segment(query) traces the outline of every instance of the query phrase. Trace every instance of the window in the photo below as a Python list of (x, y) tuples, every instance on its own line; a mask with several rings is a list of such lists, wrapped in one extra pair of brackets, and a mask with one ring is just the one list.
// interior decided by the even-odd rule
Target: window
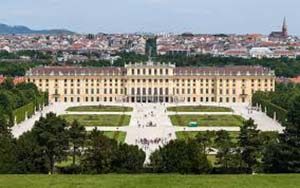
[(245, 103), (245, 98), (243, 96), (242, 101), (242, 103)]

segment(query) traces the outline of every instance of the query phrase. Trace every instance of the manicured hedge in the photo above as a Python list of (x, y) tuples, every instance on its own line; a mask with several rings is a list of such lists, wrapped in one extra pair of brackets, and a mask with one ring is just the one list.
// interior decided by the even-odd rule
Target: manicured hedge
[(48, 100), (47, 93), (42, 93), (42, 95), (38, 97), (37, 98), (35, 101), (30, 102), (30, 103), (19, 108), (13, 111), (13, 119), (14, 121), (16, 116), (16, 121), (18, 124), (25, 120), (26, 118), (26, 111), (27, 113), (27, 117), (31, 117), (38, 109), (40, 107), (42, 108), (43, 106), (48, 105)]
[(26, 119), (26, 111), (27, 113), (27, 117), (31, 117), (34, 114), (35, 110), (35, 106), (33, 102), (30, 103), (15, 110), (14, 110), (13, 114), (13, 118), (17, 117), (16, 118), (16, 122), (19, 123), (20, 123)]
[(287, 110), (284, 109), (279, 106), (274, 104), (268, 100), (262, 97), (262, 95), (256, 94), (254, 94), (252, 100), (252, 105), (255, 106), (261, 106), (263, 112), (264, 110), (264, 113), (266, 108), (267, 112), (267, 115), (272, 118), (274, 118), (274, 112), (276, 112), (276, 119), (280, 122), (282, 123), (286, 121), (287, 113), (288, 113)]

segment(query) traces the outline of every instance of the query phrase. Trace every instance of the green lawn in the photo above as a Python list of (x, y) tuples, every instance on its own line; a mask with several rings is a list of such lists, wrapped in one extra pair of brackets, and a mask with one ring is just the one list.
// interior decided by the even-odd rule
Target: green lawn
[(100, 105), (98, 106), (78, 106), (70, 107), (65, 111), (76, 112), (129, 112), (133, 111), (133, 109), (132, 107), (114, 106), (106, 106)]
[[(189, 131), (180, 131), (176, 132), (176, 135), (177, 139), (182, 140), (192, 139), (195, 138), (198, 133), (202, 133), (204, 134), (205, 132)], [(233, 142), (236, 143), (237, 143), (238, 135), (239, 137), (239, 132), (229, 132), (230, 137), (231, 137)]]
[(110, 174), (106, 175), (55, 175), (51, 176), (47, 175), (0, 175), (0, 188), (75, 188), (300, 188), (300, 174), (276, 175), (185, 175), (176, 175), (172, 174), (158, 175), (145, 174), (139, 175), (115, 175)]
[(209, 106), (204, 106), (198, 105), (200, 106), (184, 106), (172, 107), (168, 107), (167, 110), (170, 111), (177, 112), (175, 111), (180, 112), (232, 112), (232, 109), (225, 107)]
[(244, 119), (240, 116), (236, 115), (171, 115), (169, 116), (173, 125), (178, 126), (189, 126), (187, 125), (191, 122), (197, 122), (200, 127), (211, 127), (215, 126), (224, 127), (240, 127), (243, 123)]
[(68, 122), (72, 122), (75, 120), (76, 120), (81, 124), (85, 126), (124, 126), (129, 125), (130, 120), (131, 116), (129, 115), (64, 115), (60, 116), (62, 117), (68, 121)]
[(126, 136), (126, 132), (116, 131), (105, 131), (104, 134), (106, 136), (109, 138), (114, 139), (120, 143), (124, 143), (125, 141)]

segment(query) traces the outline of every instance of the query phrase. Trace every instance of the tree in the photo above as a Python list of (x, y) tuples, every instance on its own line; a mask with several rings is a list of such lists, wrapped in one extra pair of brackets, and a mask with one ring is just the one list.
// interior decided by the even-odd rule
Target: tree
[(89, 134), (89, 139), (87, 144), (87, 148), (84, 152), (82, 162), (83, 168), (85, 172), (93, 174), (106, 173), (110, 172), (112, 168), (112, 161), (114, 160), (114, 156), (116, 155), (117, 146), (117, 142), (104, 136), (102, 132), (101, 132), (96, 129), (95, 129)]
[(20, 136), (21, 137), (17, 140), (16, 149), (16, 156), (17, 160), (15, 165), (17, 169), (16, 170), (17, 173), (25, 173), (29, 174), (36, 173), (45, 173), (49, 172), (48, 165), (48, 160), (46, 156), (44, 154), (44, 148), (39, 145), (38, 144), (37, 139), (37, 135), (33, 134), (33, 132), (31, 131), (26, 133)]
[(72, 153), (73, 165), (75, 165), (76, 159), (76, 155), (80, 155), (80, 153), (79, 148), (81, 147), (83, 148), (85, 142), (86, 136), (86, 132), (85, 127), (79, 124), (77, 120), (75, 120), (71, 125), (69, 129), (69, 133), (70, 143), (72, 147)]
[(37, 138), (37, 142), (40, 147), (42, 147), (43, 152), (44, 152), (48, 162), (48, 169), (52, 174), (54, 171), (54, 164), (57, 162), (61, 161), (67, 157), (67, 152), (69, 144), (68, 135), (68, 130), (67, 132), (68, 125), (66, 121), (60, 117), (57, 117), (54, 113), (50, 113), (46, 115), (46, 118), (42, 117), (34, 124), (33, 133)]
[(1, 175), (3, 173), (9, 174), (7, 173), (15, 173), (16, 167), (15, 169), (16, 157), (16, 145), (15, 140), (10, 133), (5, 133), (7, 134), (1, 134), (0, 137), (0, 171)]
[(14, 88), (15, 87), (13, 82), (12, 78), (6, 78), (2, 84), (1, 83), (1, 88), (8, 90), (10, 90)]
[(259, 135), (260, 131), (258, 130), (257, 129), (257, 125), (255, 124), (253, 119), (248, 119), (250, 120), (245, 121), (242, 127), (241, 128), (239, 139), (239, 144), (241, 148), (241, 156), (243, 161), (248, 169), (254, 172), (255, 168), (258, 167), (258, 160), (260, 156), (261, 142)]
[(232, 160), (233, 150), (234, 149), (232, 149), (234, 145), (231, 140), (229, 133), (226, 131), (222, 130), (217, 132), (216, 133), (215, 144), (216, 148), (218, 151), (216, 156), (218, 164), (223, 168), (227, 169), (229, 166), (229, 161)]
[(202, 149), (205, 155), (210, 151), (213, 143), (213, 139), (215, 134), (215, 132), (211, 131), (205, 131), (207, 132), (202, 133), (204, 132), (199, 132), (196, 136), (196, 140)]
[(0, 137), (4, 135), (10, 134), (9, 125), (9, 115), (7, 115), (4, 109), (0, 106)]
[(16, 148), (16, 141), (13, 137), (9, 128), (8, 119), (9, 119), (5, 113), (4, 109), (0, 107), (0, 173), (14, 173), (16, 168), (15, 169), (16, 156), (15, 158)]
[(206, 173), (210, 170), (210, 165), (205, 154), (204, 150), (199, 145), (197, 141), (193, 140), (184, 141), (182, 140), (176, 140), (168, 143), (167, 145), (151, 154), (150, 159), (151, 163), (150, 164), (154, 171), (158, 172), (171, 173), (180, 173), (184, 174), (193, 173), (199, 174), (200, 173)]
[(285, 128), (284, 132), (279, 138), (278, 142), (269, 144), (264, 154), (263, 163), (264, 161), (264, 169), (266, 172), (281, 173), (300, 173), (300, 149), (299, 151), (300, 145), (300, 96), (297, 96), (293, 102), (288, 112), (287, 118), (287, 122), (284, 124)]
[(139, 172), (143, 169), (143, 165), (145, 160), (145, 152), (144, 154), (143, 150), (139, 149), (138, 146), (133, 146), (125, 144), (120, 144), (116, 153), (115, 158), (112, 163), (114, 173), (115, 172), (129, 173), (127, 172), (135, 173)]

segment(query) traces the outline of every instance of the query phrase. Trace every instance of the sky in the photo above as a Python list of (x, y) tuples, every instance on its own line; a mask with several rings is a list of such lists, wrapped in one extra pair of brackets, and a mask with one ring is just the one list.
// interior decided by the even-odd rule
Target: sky
[(99, 33), (97, 32), (114, 33), (152, 32), (154, 33), (167, 32), (180, 33), (184, 32), (203, 33), (258, 33), (267, 34), (274, 30), (280, 30), (284, 16), (286, 16), (290, 34), (296, 35), (300, 35), (300, 26), (299, 22), (300, 16), (300, 0), (0, 0), (0, 23), (4, 23), (10, 25), (24, 25), (34, 29), (44, 29), (63, 28), (82, 33)]

